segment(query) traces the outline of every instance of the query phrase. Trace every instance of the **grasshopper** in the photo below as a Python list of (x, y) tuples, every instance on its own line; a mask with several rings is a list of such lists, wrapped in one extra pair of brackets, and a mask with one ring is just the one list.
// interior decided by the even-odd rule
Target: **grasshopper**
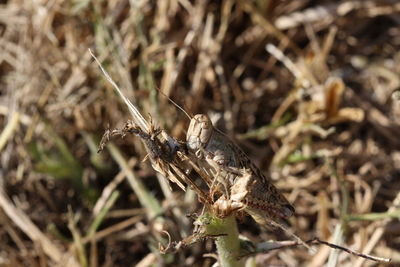
[[(292, 206), (273, 184), (271, 180), (260, 171), (260, 170), (239, 147), (224, 134), (215, 128), (214, 128), (210, 119), (207, 115), (201, 114), (197, 114), (191, 119), (186, 138), (187, 147), (190, 153), (197, 161), (199, 165), (211, 175), (217, 176), (217, 180), (225, 187), (225, 195), (232, 193), (241, 193), (237, 190), (247, 190), (247, 193), (243, 200), (244, 204), (244, 209), (258, 224), (262, 225), (271, 224), (275, 226), (285, 224), (285, 219), (293, 215), (294, 209)], [(243, 185), (244, 177), (228, 169), (243, 170), (250, 174)], [(216, 169), (216, 164), (222, 172), (215, 173)]]

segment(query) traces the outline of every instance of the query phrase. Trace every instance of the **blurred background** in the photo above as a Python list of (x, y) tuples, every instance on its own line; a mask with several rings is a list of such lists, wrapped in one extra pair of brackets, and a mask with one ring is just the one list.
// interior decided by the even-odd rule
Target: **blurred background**
[[(142, 162), (147, 154), (140, 140), (133, 136), (114, 139), (101, 154), (96, 153), (100, 139), (107, 129), (123, 126), (130, 116), (127, 108), (104, 77), (88, 52), (90, 47), (123, 92), (147, 117), (174, 137), (184, 141), (189, 119), (168, 101), (169, 97), (191, 114), (207, 113), (218, 128), (231, 137), (274, 182), (297, 210), (290, 220), (291, 230), (304, 240), (316, 237), (368, 254), (391, 258), (393, 265), (400, 264), (400, 90), (400, 2), (393, 0), (348, 1), (312, 0), (276, 1), (137, 0), (103, 1), (11, 1), (0, 2), (0, 266), (212, 266), (215, 262), (213, 242), (208, 240), (183, 248), (175, 254), (160, 254), (159, 244), (168, 245), (168, 236), (161, 231), (166, 230), (175, 242), (190, 236), (193, 230), (193, 220), (188, 214), (200, 213), (202, 207), (192, 190), (183, 191), (173, 184), (171, 191), (165, 179), (154, 171), (148, 161)], [(309, 253), (304, 247), (289, 248), (255, 255), (254, 262), (261, 266), (373, 266), (377, 263), (318, 245), (316, 254)], [(263, 231), (249, 218), (240, 218), (241, 235), (256, 243), (268, 240), (291, 240), (284, 232), (274, 229)]]

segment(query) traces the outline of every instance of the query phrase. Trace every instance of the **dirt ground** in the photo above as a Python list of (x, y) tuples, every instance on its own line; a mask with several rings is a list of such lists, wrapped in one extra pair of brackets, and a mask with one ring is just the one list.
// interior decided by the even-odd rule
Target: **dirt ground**
[[(131, 117), (127, 107), (104, 76), (89, 52), (89, 47), (124, 93), (146, 118), (175, 138), (184, 141), (189, 121), (186, 115), (168, 100), (169, 97), (191, 115), (203, 113), (210, 117), (216, 127), (230, 137), (273, 182), (297, 210), (289, 219), (290, 231), (306, 241), (315, 237), (367, 255), (391, 259), (391, 266), (400, 264), (400, 2), (393, 0), (341, 1), (322, 0), (264, 1), (149, 0), (93, 1), (28, 1), (8, 0), (0, 3), (0, 266), (211, 266), (217, 262), (215, 245), (211, 237), (168, 254), (160, 253), (160, 243), (164, 248), (168, 242), (168, 233), (172, 241), (180, 241), (192, 235), (194, 218), (201, 213), (203, 205), (196, 194), (188, 188), (184, 191), (173, 183), (170, 189), (166, 179), (152, 168), (141, 140), (133, 135), (112, 139), (101, 153), (97, 153), (100, 140), (106, 129), (121, 128)], [(382, 262), (377, 262), (322, 245), (314, 245), (314, 253), (299, 245), (254, 254), (247, 258), (249, 266), (388, 266)], [(240, 234), (255, 244), (270, 240), (275, 241), (294, 240), (286, 232), (273, 227), (261, 228), (247, 215), (238, 217)]]

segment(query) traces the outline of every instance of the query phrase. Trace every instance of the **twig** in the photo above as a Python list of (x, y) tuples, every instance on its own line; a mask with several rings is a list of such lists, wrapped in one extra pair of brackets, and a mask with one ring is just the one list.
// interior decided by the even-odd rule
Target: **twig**
[[(341, 250), (352, 255), (364, 258), (370, 260), (378, 262), (387, 263), (391, 261), (391, 258), (386, 258), (378, 257), (358, 252), (342, 246), (337, 245), (321, 240), (316, 237), (312, 239), (304, 242), (310, 244), (320, 244), (325, 245), (334, 249)], [(263, 253), (279, 249), (292, 247), (296, 246), (303, 245), (303, 244), (297, 241), (291, 241), (266, 242), (258, 245), (258, 250), (241, 256), (238, 258), (242, 258), (258, 253), (263, 252)]]
[(378, 262), (383, 262), (387, 263), (391, 261), (391, 259), (389, 258), (383, 258), (370, 255), (357, 252), (348, 248), (347, 248), (337, 245), (324, 241), (323, 241), (318, 238), (315, 238), (311, 240), (306, 242), (321, 244), (328, 246), (332, 248), (341, 250), (353, 255), (367, 259)]

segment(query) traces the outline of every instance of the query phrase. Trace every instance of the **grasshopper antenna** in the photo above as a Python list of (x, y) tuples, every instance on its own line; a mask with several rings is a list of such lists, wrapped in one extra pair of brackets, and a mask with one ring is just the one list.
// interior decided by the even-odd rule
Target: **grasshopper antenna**
[(162, 92), (158, 87), (157, 89), (161, 95), (162, 95), (168, 99), (171, 103), (185, 114), (189, 119), (190, 120), (192, 119), (192, 115), (191, 117), (188, 112), (187, 112), (180, 106), (175, 102), (168, 96)]

